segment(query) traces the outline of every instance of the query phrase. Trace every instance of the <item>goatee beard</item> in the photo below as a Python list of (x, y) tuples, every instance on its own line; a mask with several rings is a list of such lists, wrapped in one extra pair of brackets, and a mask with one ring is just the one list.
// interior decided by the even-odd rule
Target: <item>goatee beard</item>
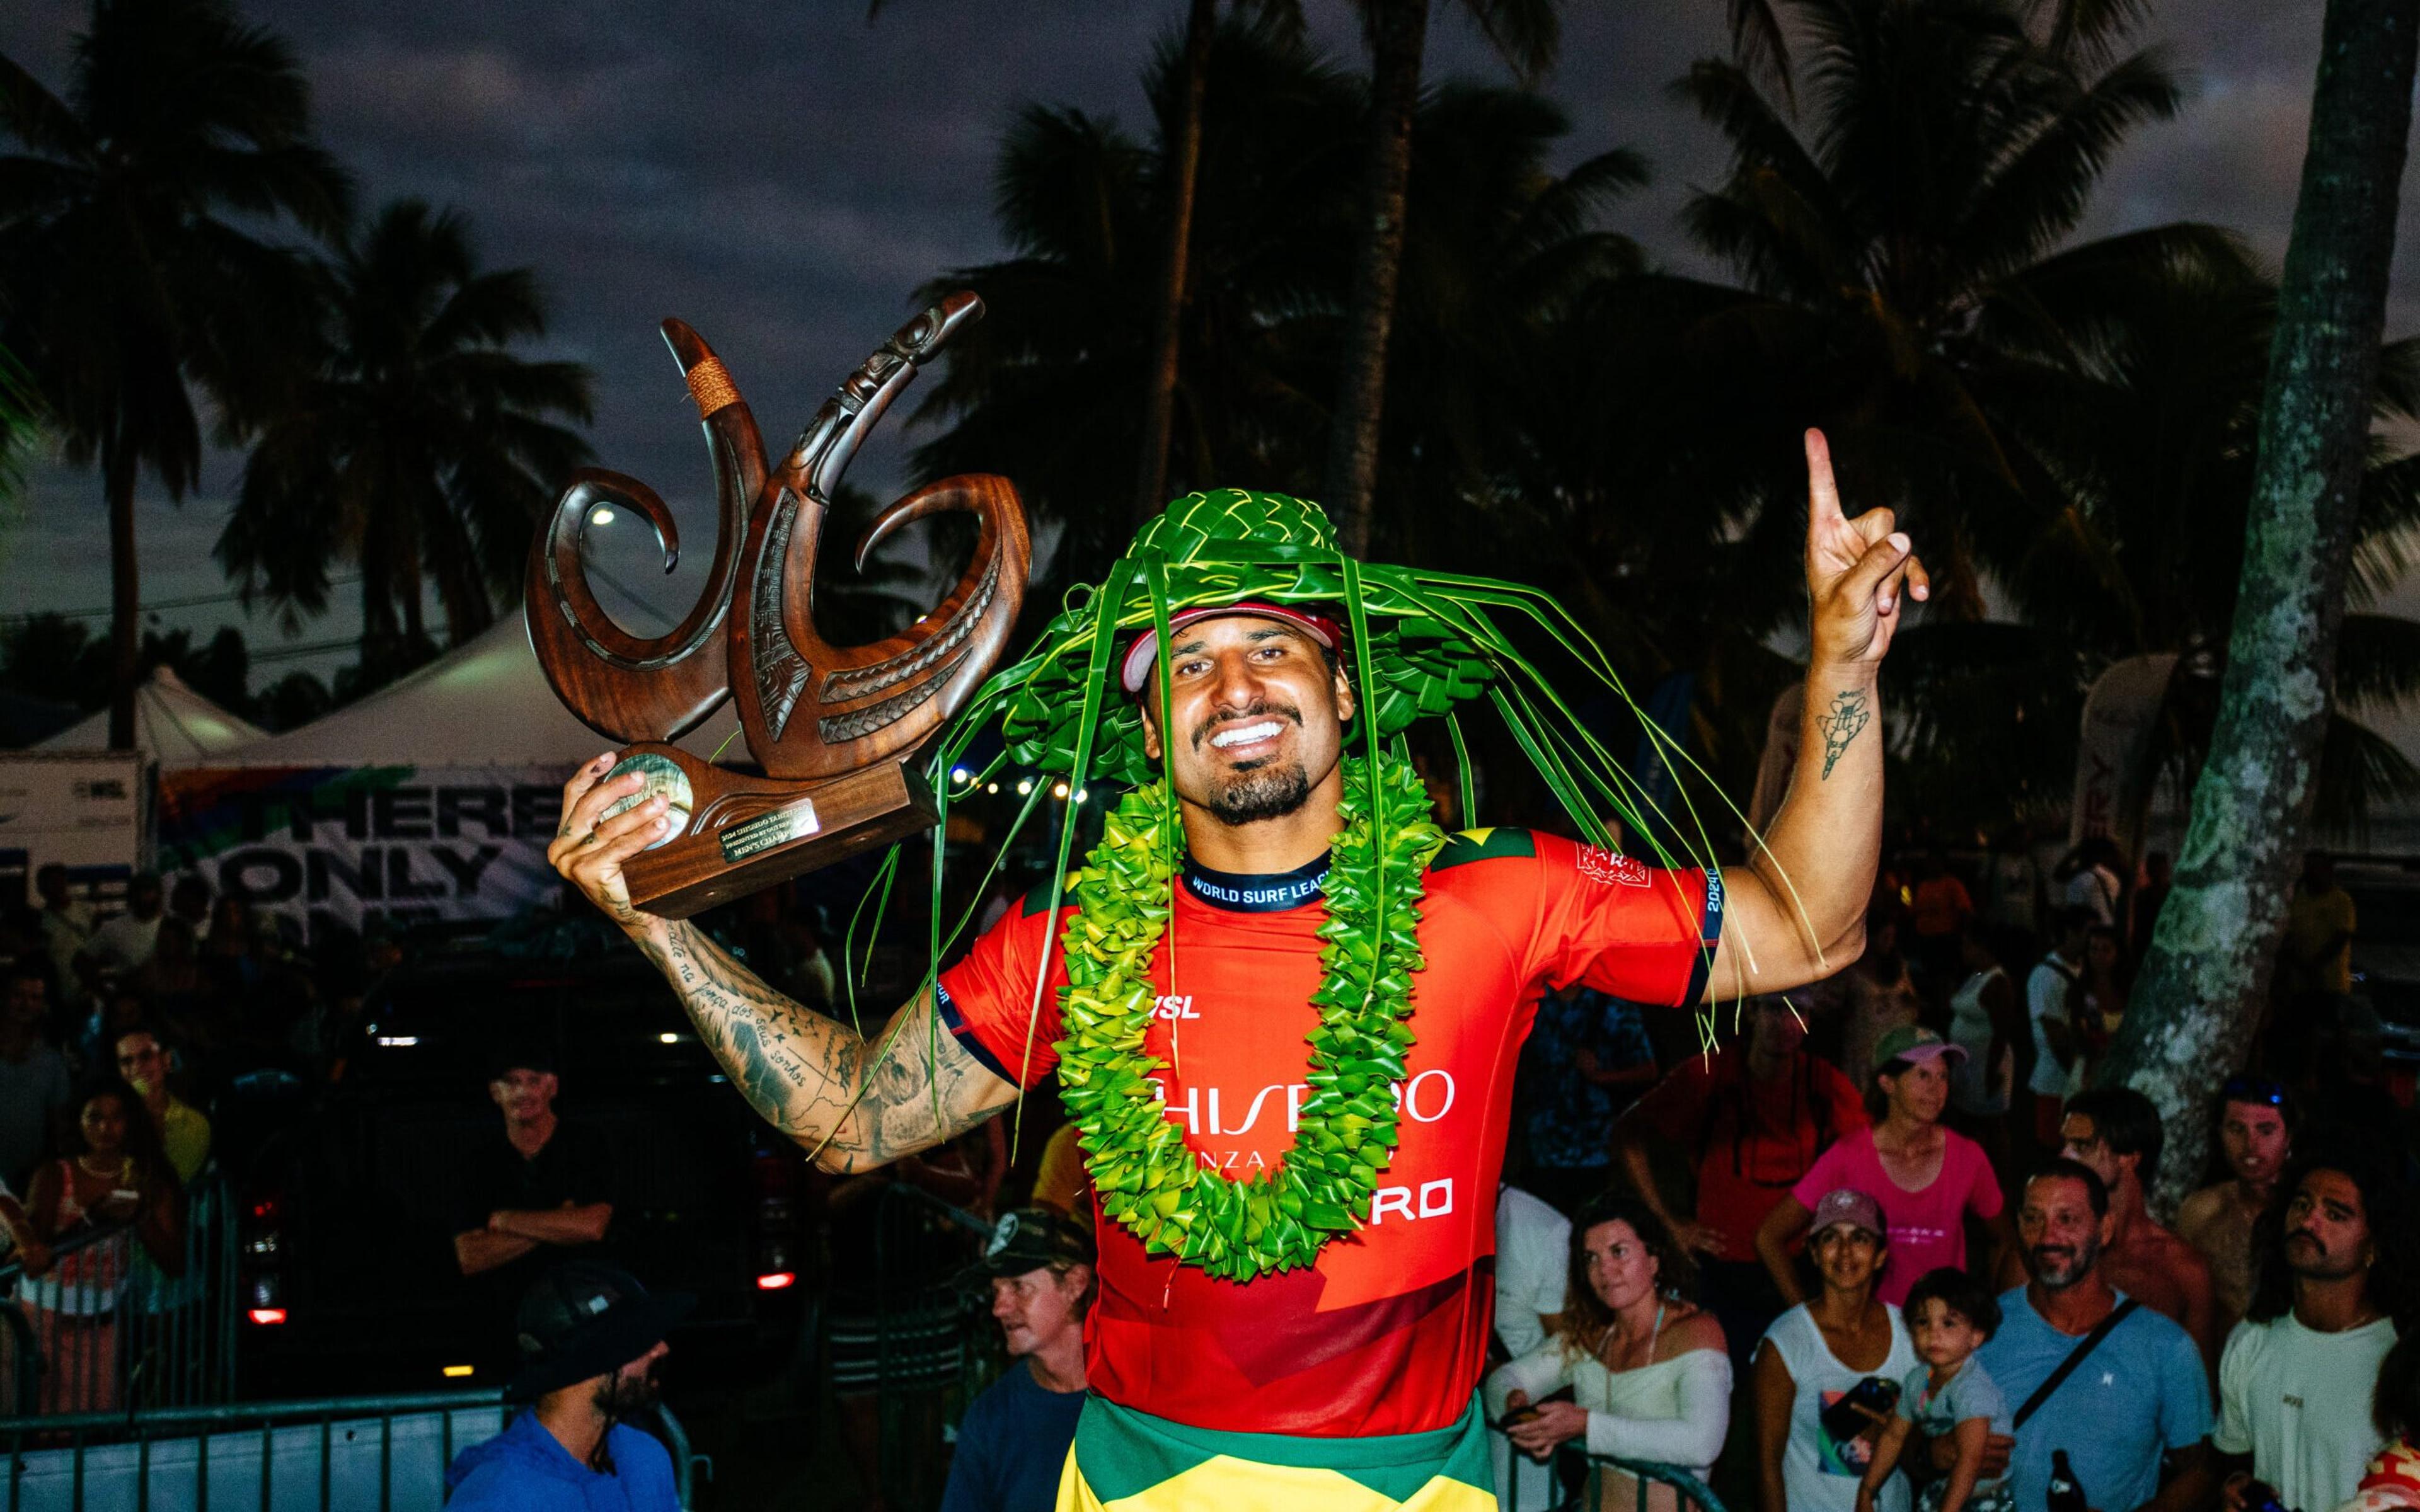
[(2102, 1254), (2101, 1246), (2095, 1242), (2076, 1246), (2064, 1274), (2056, 1279), (2046, 1273), (2048, 1270), (2046, 1259), (2038, 1250), (2033, 1257), (2032, 1277), (2048, 1291), (2062, 1291), (2078, 1284), (2092, 1273)]
[(1220, 822), (1231, 826), (1280, 818), (1295, 812), (1306, 804), (1311, 789), (1306, 771), (1298, 762), (1288, 766), (1244, 771), (1213, 794), (1206, 806)]
[(615, 1378), (597, 1390), (596, 1405), (609, 1415), (625, 1421), (651, 1411), (660, 1399), (660, 1386), (651, 1376), (633, 1378)]

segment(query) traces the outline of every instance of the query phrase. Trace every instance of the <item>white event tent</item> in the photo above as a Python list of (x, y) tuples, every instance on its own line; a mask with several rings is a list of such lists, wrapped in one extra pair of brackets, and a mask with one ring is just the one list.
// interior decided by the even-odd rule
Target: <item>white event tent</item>
[[(265, 732), (222, 708), (183, 683), (174, 671), (163, 665), (136, 691), (134, 699), (134, 748), (164, 769), (213, 764), (226, 754), (267, 738)], [(64, 752), (101, 751), (109, 748), (109, 712), (104, 709), (36, 744), (35, 750)]]
[[(226, 751), (208, 764), (222, 766), (436, 765), (534, 767), (564, 774), (616, 743), (591, 731), (566, 709), (545, 679), (520, 613), (516, 609), (458, 648), (376, 693), (302, 727)], [(737, 726), (737, 712), (727, 705), (678, 744), (701, 756), (709, 756)], [(749, 760), (745, 745), (735, 739), (724, 752), (725, 759)]]

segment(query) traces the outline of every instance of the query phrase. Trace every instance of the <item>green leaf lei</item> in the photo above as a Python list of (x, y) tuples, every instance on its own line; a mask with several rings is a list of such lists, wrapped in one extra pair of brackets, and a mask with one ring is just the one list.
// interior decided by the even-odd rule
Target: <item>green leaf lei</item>
[[(1108, 817), (1103, 837), (1071, 884), (1079, 909), (1066, 926), (1063, 953), (1069, 982), (1060, 997), (1067, 1037), (1056, 1044), (1063, 1103), (1078, 1132), (1103, 1211), (1158, 1253), (1233, 1281), (1311, 1264), (1327, 1240), (1366, 1222), (1378, 1172), (1389, 1164), (1400, 1136), (1393, 1088), (1406, 1076), (1412, 976), (1425, 965), (1416, 937), (1425, 867), (1446, 838), (1430, 817), (1430, 798), (1407, 760), (1386, 754), (1372, 783), (1359, 758), (1345, 759), (1338, 833), (1324, 887), (1328, 918), (1320, 929), (1324, 978), (1312, 1000), (1319, 1011), (1295, 1145), (1277, 1168), (1237, 1180), (1205, 1168), (1148, 1084), (1167, 1065), (1142, 1049), (1156, 999), (1149, 970), (1171, 917), (1177, 826), (1161, 783), (1135, 788)], [(1379, 811), (1374, 824), (1366, 803), (1373, 792)]]

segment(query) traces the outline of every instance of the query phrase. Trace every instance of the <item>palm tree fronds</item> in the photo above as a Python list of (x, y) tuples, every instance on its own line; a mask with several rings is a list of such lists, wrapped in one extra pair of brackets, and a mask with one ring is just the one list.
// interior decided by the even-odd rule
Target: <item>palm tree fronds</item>
[(2399, 706), (2420, 696), (2420, 622), (2386, 614), (2349, 613), (2344, 616), (2336, 647), (2335, 693), (2340, 702), (2362, 708)]
[(1464, 0), (1464, 8), (1523, 85), (1533, 84), (1553, 69), (1560, 41), (1559, 8), (1554, 0)]

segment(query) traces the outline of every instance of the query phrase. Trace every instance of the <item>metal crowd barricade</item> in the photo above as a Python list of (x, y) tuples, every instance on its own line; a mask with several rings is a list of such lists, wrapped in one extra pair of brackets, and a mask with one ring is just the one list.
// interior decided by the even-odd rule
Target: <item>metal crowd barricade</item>
[[(213, 1166), (185, 1188), (181, 1264), (173, 1272), (155, 1263), (126, 1223), (84, 1229), (54, 1244), (54, 1267), (45, 1278), (27, 1281), (19, 1263), (0, 1264), (0, 1304), (8, 1315), (0, 1334), (0, 1414), (123, 1411), (191, 1406), (228, 1399), (235, 1389), (237, 1305), (240, 1300), (236, 1263), (237, 1228), (226, 1182)], [(43, 1285), (76, 1255), (109, 1276), (106, 1284)]]
[[(1585, 1455), (1566, 1447), (1548, 1464), (1541, 1465), (1515, 1452), (1512, 1457), (1507, 1512), (1520, 1504), (1520, 1489), (1528, 1476), (1543, 1475), (1546, 1478), (1549, 1512), (1586, 1506), (1592, 1512), (1620, 1512), (1619, 1506), (1601, 1496), (1592, 1504), (1585, 1499), (1596, 1490), (1599, 1472), (1609, 1468), (1629, 1476), (1633, 1484), (1632, 1512), (1650, 1512), (1650, 1486), (1662, 1485), (1673, 1490), (1672, 1512), (1727, 1512), (1726, 1506), (1711, 1489), (1693, 1474), (1680, 1467), (1617, 1457)], [(1579, 1499), (1566, 1496), (1566, 1477), (1559, 1472), (1566, 1464), (1586, 1467), (1585, 1490)]]
[(954, 1231), (985, 1240), (993, 1225), (907, 1181), (887, 1184), (866, 1220), (875, 1226), (873, 1274), (860, 1280), (845, 1307), (859, 1328), (871, 1321), (876, 1362), (877, 1438), (876, 1473), (885, 1500), (902, 1505), (931, 1504), (941, 1491), (931, 1451), (937, 1438), (953, 1432), (968, 1403), (998, 1374), (997, 1329), (988, 1324), (987, 1306), (978, 1307), (954, 1285), (959, 1262), (929, 1274)]
[[(283, 1512), (437, 1512), (444, 1498), (444, 1472), (456, 1454), (500, 1432), (511, 1416), (499, 1387), (467, 1392), (225, 1404), (124, 1412), (64, 1414), (0, 1419), (0, 1443), (8, 1454), (4, 1512), (208, 1512), (213, 1506)], [(685, 1431), (671, 1411), (659, 1407), (658, 1426), (673, 1460), (680, 1506), (690, 1506), (695, 1459)]]

